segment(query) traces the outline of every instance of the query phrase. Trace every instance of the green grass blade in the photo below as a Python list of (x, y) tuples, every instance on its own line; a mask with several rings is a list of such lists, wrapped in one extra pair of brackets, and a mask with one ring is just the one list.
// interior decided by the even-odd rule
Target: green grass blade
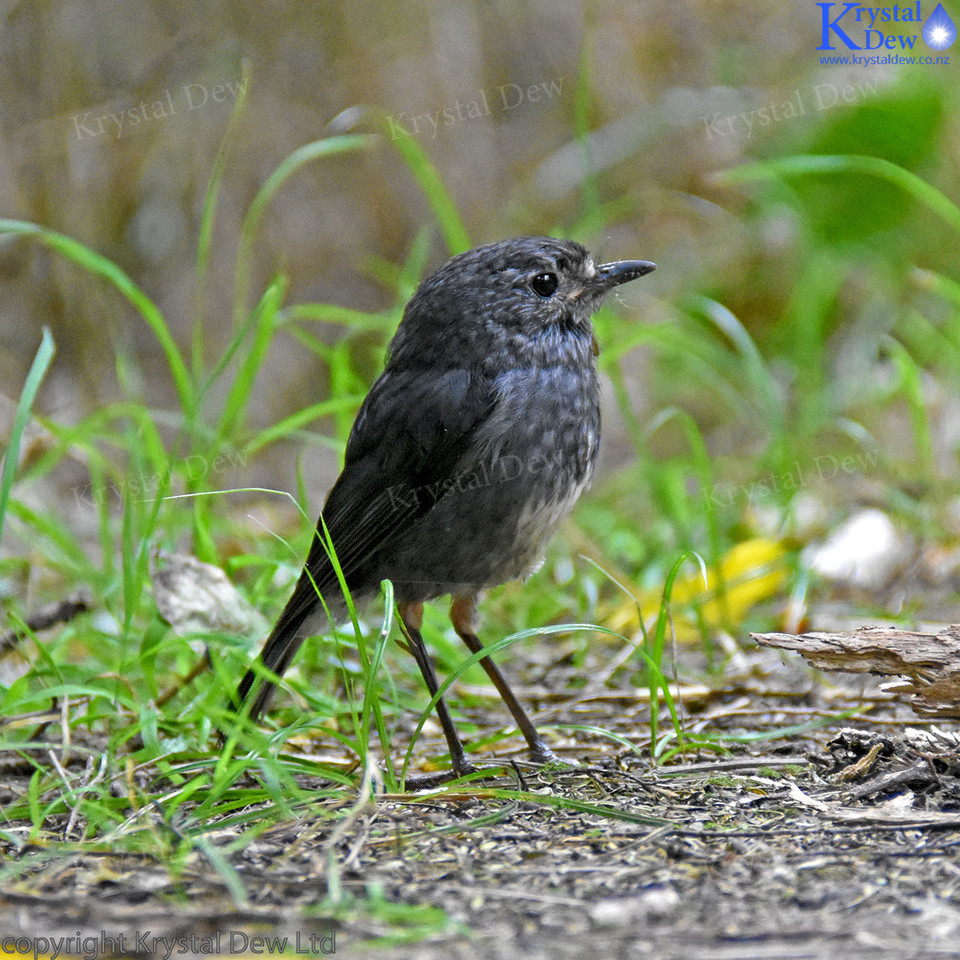
[(380, 117), (392, 143), (402, 157), (423, 191), (437, 220), (449, 252), (455, 254), (469, 250), (471, 243), (468, 234), (451, 196), (425, 151), (411, 134), (394, 124), (390, 125), (387, 117)]
[(230, 893), (234, 903), (238, 907), (245, 907), (249, 901), (240, 875), (229, 861), (212, 842), (205, 837), (195, 837), (194, 842), (195, 846), (208, 860)]
[(241, 79), (237, 84), (237, 94), (227, 127), (219, 147), (204, 197), (198, 237), (196, 261), (196, 284), (194, 330), (191, 361), (195, 381), (199, 382), (202, 375), (204, 364), (203, 336), (206, 300), (206, 291), (218, 191), (226, 168), (226, 164), (245, 105), (251, 77), (250, 60), (244, 59), (241, 65)]
[(718, 594), (722, 603), (726, 593), (726, 587), (722, 579), (721, 537), (717, 512), (713, 509), (704, 495), (714, 488), (715, 483), (712, 465), (703, 436), (693, 417), (685, 411), (675, 407), (666, 407), (652, 422), (649, 429), (650, 436), (669, 420), (675, 419), (680, 425), (691, 451), (694, 467), (701, 495), (696, 502), (704, 507), (702, 517), (708, 536), (710, 564), (721, 581), (718, 585)]
[(891, 337), (886, 339), (887, 348), (899, 375), (899, 384), (908, 407), (915, 442), (917, 449), (919, 469), (925, 482), (932, 483), (936, 473), (931, 429), (923, 392), (922, 371), (914, 359), (902, 344)]
[(56, 517), (47, 511), (34, 511), (19, 500), (15, 499), (7, 503), (10, 515), (37, 531), (33, 542), (35, 546), (41, 542), (46, 546), (54, 546), (56, 553), (50, 558), (50, 562), (55, 565), (66, 565), (79, 579), (96, 578), (96, 571), (71, 530)]
[(649, 684), (651, 723), (651, 739), (655, 743), (657, 739), (659, 691), (662, 691), (673, 721), (675, 729), (680, 733), (680, 727), (668, 681), (662, 671), (661, 666), (666, 640), (666, 631), (669, 620), (669, 608), (674, 582), (681, 568), (688, 559), (695, 558), (699, 563), (705, 586), (707, 586), (707, 569), (702, 557), (692, 551), (686, 551), (676, 560), (669, 572), (663, 587), (661, 603), (652, 637), (645, 636), (644, 645), (650, 648), (646, 651), (642, 650), (638, 651), (646, 663), (650, 674)]
[(898, 186), (960, 233), (960, 209), (943, 193), (910, 171), (883, 158), (859, 155), (796, 155), (781, 159), (739, 166), (713, 175), (718, 184), (740, 184), (793, 176), (836, 174), (872, 175)]
[(336, 397), (299, 410), (265, 429), (252, 438), (243, 448), (243, 455), (248, 456), (277, 441), (285, 438), (314, 420), (340, 412), (346, 412), (353, 415), (364, 399), (364, 394), (355, 393)]
[(371, 718), (377, 728), (387, 767), (386, 786), (390, 792), (397, 788), (396, 776), (391, 759), (387, 732), (379, 707), (379, 681), (380, 669), (393, 624), (394, 600), (394, 591), (392, 581), (384, 580), (381, 585), (384, 595), (384, 615), (379, 636), (369, 663), (365, 665), (365, 679), (363, 703), (361, 710), (361, 735), (364, 741), (368, 742)]
[(237, 432), (242, 428), (247, 407), (251, 397), (256, 376), (262, 365), (276, 328), (276, 317), (286, 291), (286, 282), (281, 278), (277, 278), (269, 285), (254, 312), (254, 335), (253, 344), (241, 363), (224, 405), (214, 450), (218, 449), (224, 439), (235, 441)]
[(289, 306), (283, 312), (284, 320), (305, 320), (337, 324), (344, 327), (348, 335), (355, 336), (360, 333), (373, 332), (390, 333), (396, 327), (397, 319), (392, 312), (373, 314), (335, 304), (323, 303), (302, 303)]
[(782, 442), (786, 433), (786, 416), (775, 384), (768, 368), (755, 342), (741, 322), (728, 308), (709, 298), (697, 295), (690, 298), (689, 304), (693, 312), (699, 312), (730, 340), (742, 359), (746, 375), (761, 402), (763, 415), (775, 441)]
[(194, 394), (191, 376), (166, 323), (158, 308), (121, 268), (100, 254), (70, 237), (29, 222), (0, 219), (0, 234), (7, 233), (35, 238), (63, 255), (94, 275), (106, 279), (138, 310), (157, 338), (166, 357), (182, 409), (189, 417), (194, 409)]
[(322, 139), (302, 146), (286, 157), (258, 191), (247, 212), (242, 226), (236, 266), (236, 288), (234, 308), (234, 329), (239, 329), (246, 305), (251, 257), (259, 226), (264, 213), (277, 192), (291, 176), (304, 166), (316, 160), (369, 147), (378, 141), (374, 135), (351, 134)]
[(24, 387), (17, 405), (12, 431), (4, 459), (2, 473), (0, 477), (0, 536), (2, 534), (8, 501), (16, 473), (22, 436), (28, 420), (34, 399), (53, 357), (55, 349), (53, 339), (48, 328), (44, 327), (41, 342), (25, 381)]

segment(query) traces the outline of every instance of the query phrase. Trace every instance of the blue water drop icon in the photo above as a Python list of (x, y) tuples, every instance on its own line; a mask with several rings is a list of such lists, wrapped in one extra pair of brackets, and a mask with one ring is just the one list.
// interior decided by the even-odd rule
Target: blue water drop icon
[(952, 46), (956, 39), (956, 27), (953, 21), (939, 2), (930, 16), (926, 21), (922, 29), (922, 36), (925, 43), (929, 48), (937, 50), (944, 50)]

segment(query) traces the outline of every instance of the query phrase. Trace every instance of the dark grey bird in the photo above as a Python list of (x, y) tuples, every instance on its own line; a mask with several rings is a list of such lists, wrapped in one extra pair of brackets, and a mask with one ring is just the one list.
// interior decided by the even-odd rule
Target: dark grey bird
[[(596, 364), (597, 345), (590, 318), (609, 291), (656, 269), (648, 260), (627, 260), (598, 265), (580, 243), (546, 237), (522, 237), (482, 246), (452, 258), (417, 288), (390, 345), (386, 365), (362, 404), (348, 440), (343, 470), (328, 496), (301, 577), (260, 653), (259, 666), (280, 677), (305, 639), (346, 618), (346, 605), (323, 534), (324, 524), (353, 599), (358, 604), (376, 595), (384, 578), (392, 581), (408, 650), (415, 658), (432, 697), (439, 685), (421, 634), (423, 602), (449, 594), (451, 624), (472, 652), (484, 649), (478, 635), (477, 600), (485, 588), (530, 575), (540, 566), (547, 541), (590, 482), (600, 441), (599, 385)], [(489, 655), (480, 661), (505, 702), (537, 761), (554, 758)], [(269, 702), (272, 685), (260, 669), (250, 669), (237, 689), (240, 703), (253, 693), (250, 716), (257, 718)], [(442, 697), (436, 707), (457, 777), (473, 771)]]

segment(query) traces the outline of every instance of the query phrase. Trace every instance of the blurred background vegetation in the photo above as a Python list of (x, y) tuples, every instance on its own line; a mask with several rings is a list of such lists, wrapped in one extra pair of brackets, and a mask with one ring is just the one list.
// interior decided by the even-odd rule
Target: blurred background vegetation
[[(549, 601), (502, 593), (506, 621), (529, 626), (565, 610), (594, 616), (598, 586), (574, 555), (580, 551), (649, 589), (659, 585), (681, 550), (698, 550), (716, 570), (735, 545), (763, 536), (789, 556), (790, 570), (725, 619), (738, 627), (755, 598), (767, 623), (781, 617), (789, 595), (808, 589), (796, 549), (867, 503), (891, 512), (908, 535), (949, 553), (960, 531), (955, 459), (960, 438), (960, 237), (949, 198), (960, 197), (959, 52), (945, 65), (821, 65), (821, 11), (815, 3), (735, 2), (360, 2), (332, 4), (254, 0), (197, 4), (151, 0), (6, 3), (0, 40), (0, 214), (73, 237), (121, 268), (154, 303), (203, 390), (187, 430), (167, 353), (132, 303), (96, 274), (41, 243), (8, 234), (0, 240), (0, 421), (5, 439), (44, 325), (52, 331), (57, 353), (33, 406), (43, 418), (25, 437), (3, 551), (5, 601), (20, 616), (60, 582), (94, 578), (123, 632), (145, 615), (139, 594), (108, 557), (142, 538), (241, 570), (270, 540), (263, 527), (297, 536), (292, 566), (311, 529), (290, 503), (256, 492), (166, 512), (120, 530), (121, 508), (157, 494), (258, 486), (295, 491), (314, 514), (337, 472), (345, 434), (415, 282), (452, 252), (436, 211), (458, 211), (471, 244), (532, 232), (574, 236), (605, 258), (652, 258), (658, 272), (625, 289), (598, 318), (606, 411), (602, 472), (558, 549)], [(312, 141), (354, 133), (376, 134), (366, 146), (303, 165), (271, 196), (248, 259), (236, 267), (244, 220), (260, 187), (293, 151)], [(231, 353), (225, 375), (207, 379), (272, 281), (276, 322), (260, 346)], [(916, 595), (875, 593), (864, 602), (891, 612), (934, 616), (933, 594), (915, 579)], [(196, 268), (210, 181), (217, 202), (203, 271)], [(283, 596), (265, 575), (247, 586), (268, 615)], [(958, 589), (957, 565), (946, 567), (935, 602), (951, 605)], [(241, 413), (231, 389), (243, 358), (254, 358)], [(330, 400), (327, 416), (292, 423), (296, 411)], [(855, 162), (854, 155), (890, 161), (907, 179)], [(810, 155), (848, 158), (821, 170), (791, 159)], [(565, 595), (573, 562), (583, 583)], [(146, 420), (114, 405), (128, 402), (149, 413)], [(437, 180), (417, 179), (430, 162)]]

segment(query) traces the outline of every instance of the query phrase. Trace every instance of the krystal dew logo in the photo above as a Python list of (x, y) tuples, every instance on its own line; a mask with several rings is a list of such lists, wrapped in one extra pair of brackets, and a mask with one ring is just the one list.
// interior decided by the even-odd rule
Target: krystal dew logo
[[(895, 4), (891, 6), (866, 6), (858, 2), (841, 3), (825, 2), (816, 3), (822, 12), (822, 28), (820, 50), (835, 50), (832, 40), (851, 50), (913, 50), (918, 38), (915, 33), (894, 32), (887, 24), (915, 30), (920, 26), (920, 35), (928, 48), (939, 51), (949, 49), (956, 40), (956, 26), (941, 4), (937, 5), (925, 22), (921, 12), (921, 4), (918, 0), (913, 4)], [(866, 25), (863, 44), (856, 42), (846, 31), (856, 29), (857, 25)]]

